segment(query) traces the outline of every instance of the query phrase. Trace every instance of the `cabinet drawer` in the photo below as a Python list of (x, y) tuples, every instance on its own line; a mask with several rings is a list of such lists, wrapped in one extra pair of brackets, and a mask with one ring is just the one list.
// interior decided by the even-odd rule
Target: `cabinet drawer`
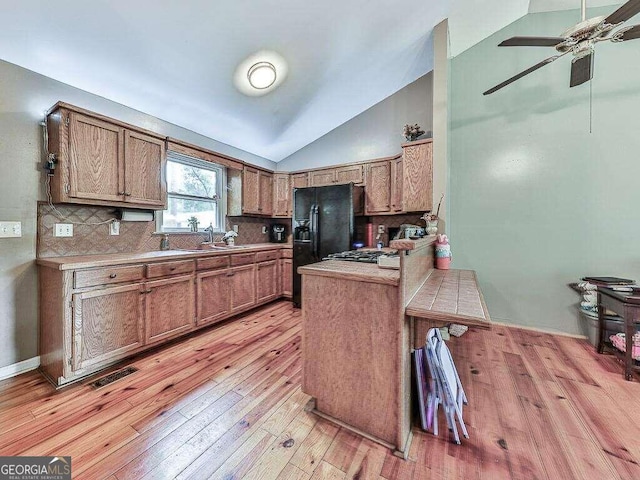
[(255, 253), (250, 253), (246, 254), (232, 255), (231, 258), (231, 266), (238, 266), (250, 264), (255, 263)]
[(278, 249), (273, 251), (257, 252), (256, 257), (256, 262), (260, 262), (272, 260), (275, 260), (279, 258), (279, 253)]
[(293, 250), (291, 249), (284, 249), (280, 250), (280, 258), (293, 258)]
[(125, 282), (137, 281), (144, 278), (144, 265), (134, 265), (136, 266), (109, 267), (81, 270), (75, 271), (74, 276), (74, 288), (80, 288), (111, 284)]
[(147, 265), (147, 278), (152, 278), (179, 274), (192, 273), (195, 269), (195, 262), (191, 259), (186, 261), (177, 261), (157, 263)]
[(219, 256), (205, 258), (201, 258), (197, 259), (197, 270), (203, 270), (214, 269), (225, 268), (229, 266), (229, 255)]

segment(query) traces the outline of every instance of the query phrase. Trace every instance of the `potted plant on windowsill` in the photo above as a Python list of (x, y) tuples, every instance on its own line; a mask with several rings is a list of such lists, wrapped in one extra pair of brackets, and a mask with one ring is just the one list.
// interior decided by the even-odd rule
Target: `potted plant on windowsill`
[(229, 231), (225, 233), (223, 237), (223, 241), (229, 246), (234, 246), (235, 244), (235, 238), (239, 235), (234, 231)]

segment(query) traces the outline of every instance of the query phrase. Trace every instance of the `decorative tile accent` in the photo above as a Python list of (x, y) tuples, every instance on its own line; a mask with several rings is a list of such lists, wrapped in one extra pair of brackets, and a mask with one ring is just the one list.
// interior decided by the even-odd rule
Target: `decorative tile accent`
[[(121, 222), (119, 236), (109, 236), (109, 221), (114, 218), (115, 209), (111, 207), (68, 205), (55, 205), (59, 215), (46, 203), (40, 201), (38, 208), (37, 256), (41, 258), (49, 257), (94, 254), (147, 252), (159, 250), (162, 234), (155, 234), (155, 221), (145, 222)], [(287, 223), (290, 231), (290, 221), (274, 219), (266, 219), (247, 217), (231, 217), (226, 220), (226, 230), (230, 231), (233, 225), (238, 225), (238, 236), (235, 243), (241, 245), (246, 244), (265, 243), (269, 241), (269, 234), (262, 234), (262, 226), (269, 226), (273, 223)], [(207, 233), (169, 234), (171, 248), (182, 249), (194, 249), (207, 238)], [(66, 238), (54, 236), (55, 223), (74, 223), (74, 236)], [(213, 241), (221, 241), (222, 235), (216, 234)]]

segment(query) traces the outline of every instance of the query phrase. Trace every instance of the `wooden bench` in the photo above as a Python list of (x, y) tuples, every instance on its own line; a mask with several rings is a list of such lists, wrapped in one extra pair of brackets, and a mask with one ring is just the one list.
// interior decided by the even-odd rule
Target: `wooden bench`
[(439, 270), (433, 269), (429, 273), (423, 284), (406, 306), (404, 313), (412, 318), (413, 326), (412, 331), (414, 339), (412, 343), (415, 348), (420, 348), (424, 343), (425, 336), (429, 328), (442, 326), (453, 323), (474, 327), (491, 329), (491, 320), (482, 293), (479, 288), (475, 271), (471, 270)]

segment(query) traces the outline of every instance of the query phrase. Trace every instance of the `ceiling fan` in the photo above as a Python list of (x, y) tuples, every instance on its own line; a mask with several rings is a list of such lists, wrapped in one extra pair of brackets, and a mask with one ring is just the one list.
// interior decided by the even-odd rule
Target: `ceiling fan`
[(586, 19), (586, 0), (581, 1), (581, 22), (570, 28), (558, 37), (513, 37), (503, 41), (498, 46), (502, 47), (525, 46), (555, 47), (558, 53), (525, 70), (484, 92), (485, 96), (493, 93), (567, 54), (572, 53), (574, 57), (571, 64), (570, 87), (578, 86), (592, 79), (593, 75), (593, 62), (596, 43), (604, 41), (620, 42), (640, 38), (640, 24), (621, 28), (614, 32), (615, 29), (640, 12), (640, 0), (629, 0), (608, 16), (602, 16)]

